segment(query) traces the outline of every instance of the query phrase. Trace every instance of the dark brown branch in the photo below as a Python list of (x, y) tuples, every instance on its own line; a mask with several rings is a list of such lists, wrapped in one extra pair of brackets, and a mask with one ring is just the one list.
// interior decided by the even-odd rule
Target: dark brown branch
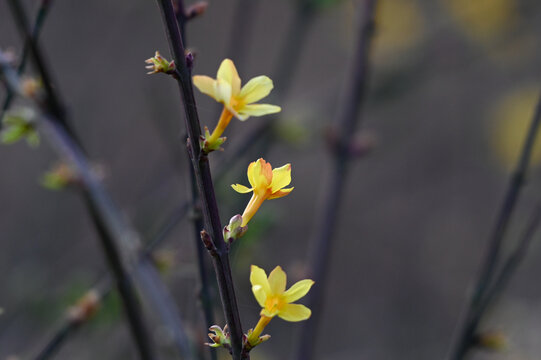
[(360, 6), (359, 29), (356, 50), (354, 56), (351, 80), (347, 93), (343, 110), (335, 126), (337, 137), (337, 147), (333, 148), (332, 155), (332, 167), (327, 173), (329, 178), (323, 191), (323, 204), (317, 217), (316, 226), (313, 240), (314, 254), (309, 265), (310, 277), (316, 282), (308, 297), (307, 305), (312, 311), (312, 317), (302, 325), (297, 357), (300, 360), (307, 360), (313, 358), (314, 346), (317, 342), (316, 338), (318, 325), (323, 309), (323, 298), (328, 270), (328, 264), (332, 247), (332, 238), (336, 227), (346, 174), (347, 166), (350, 156), (349, 149), (356, 129), (360, 123), (359, 115), (368, 77), (368, 62), (376, 0), (364, 0)]
[(205, 227), (217, 249), (218, 256), (213, 257), (213, 263), (217, 278), (225, 317), (231, 332), (232, 351), (234, 360), (241, 360), (242, 340), (243, 334), (229, 261), (228, 252), (222, 234), (222, 229), (207, 156), (202, 153), (199, 144), (199, 139), (201, 132), (193, 91), (190, 71), (186, 65), (186, 60), (184, 52), (184, 47), (172, 4), (170, 0), (158, 0), (169, 43), (170, 49), (178, 69), (178, 83), (186, 116), (186, 126), (188, 137), (188, 148), (198, 187)]
[[(34, 24), (32, 28), (32, 38), (35, 42), (37, 40), (41, 32), (44, 23), (47, 16), (49, 12), (50, 7), (53, 1), (51, 0), (41, 0), (39, 6)], [(19, 64), (17, 68), (17, 72), (19, 75), (23, 73), (27, 64), (29, 48), (26, 42), (21, 55)], [(9, 108), (14, 97), (14, 93), (8, 90), (4, 102), (0, 111), (0, 119), (2, 119), (5, 113)], [(2, 125), (0, 122), (0, 128)]]
[[(204, 226), (198, 198), (197, 182), (193, 167), (188, 163), (190, 178), (190, 182), (189, 197), (192, 204), (193, 214), (192, 218), (193, 238), (195, 241), (196, 257), (200, 283), (200, 287), (198, 293), (198, 297), (200, 301), (205, 323), (205, 334), (212, 325), (215, 325), (214, 312), (211, 296), (209, 279), (205, 253), (203, 245), (200, 239), (200, 233)], [(187, 23), (190, 19), (188, 16), (183, 0), (176, 0), (176, 4), (177, 20), (182, 37), (183, 44), (186, 44), (186, 36), (185, 32)], [(215, 348), (208, 347), (211, 360), (217, 360), (217, 353)]]
[(489, 241), (487, 252), (467, 311), (465, 319), (462, 325), (454, 352), (451, 358), (455, 360), (463, 359), (471, 347), (473, 338), (476, 330), (480, 311), (484, 311), (480, 306), (488, 288), (493, 279), (498, 262), (500, 258), (503, 241), (511, 218), (516, 205), (525, 180), (532, 152), (541, 123), (541, 97), (540, 97), (529, 129), (515, 170), (511, 177), (503, 203)]

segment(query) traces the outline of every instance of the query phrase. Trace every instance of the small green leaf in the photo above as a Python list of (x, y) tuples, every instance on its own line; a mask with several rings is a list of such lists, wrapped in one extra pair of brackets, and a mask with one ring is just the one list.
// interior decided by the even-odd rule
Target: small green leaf
[(25, 134), (25, 130), (24, 126), (17, 125), (13, 125), (3, 130), (0, 134), (0, 139), (2, 143), (7, 144), (12, 144), (18, 141), (23, 138)]

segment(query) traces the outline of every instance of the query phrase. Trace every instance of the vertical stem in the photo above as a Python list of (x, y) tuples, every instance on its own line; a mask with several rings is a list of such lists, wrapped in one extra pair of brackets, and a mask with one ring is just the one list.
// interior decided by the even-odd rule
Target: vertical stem
[[(206, 329), (215, 324), (213, 307), (212, 305), (209, 280), (204, 253), (204, 247), (199, 235), (204, 226), (200, 210), (200, 206), (196, 203), (198, 202), (197, 189), (197, 185), (193, 168), (190, 165), (191, 191), (191, 199), (195, 210), (197, 214), (194, 217), (192, 227), (193, 227), (196, 252), (198, 269), (200, 281), (199, 298), (201, 302), (206, 328)], [(216, 349), (209, 347), (210, 355), (212, 360), (217, 360)]]
[[(193, 217), (192, 226), (194, 235), (196, 254), (200, 284), (200, 288), (198, 292), (198, 299), (200, 300), (205, 323), (205, 333), (210, 326), (214, 325), (214, 312), (211, 297), (209, 280), (206, 261), (205, 260), (203, 243), (201, 242), (200, 233), (204, 227), (198, 198), (197, 182), (193, 167), (188, 163), (190, 178), (190, 189), (189, 193), (191, 204), (195, 214)], [(186, 9), (184, 5), (184, 0), (176, 0), (177, 22), (178, 23), (182, 42), (186, 45), (186, 25), (188, 20), (186, 16)], [(216, 349), (208, 346), (211, 360), (216, 360), (217, 356)]]
[(227, 57), (233, 58), (238, 69), (243, 69), (246, 61), (246, 53), (247, 47), (250, 43), (249, 35), (252, 33), (249, 29), (251, 29), (255, 16), (253, 15), (256, 3), (260, 0), (237, 0), (236, 2), (231, 29), (231, 33), (229, 35), (229, 45), (227, 46), (226, 53)]
[(523, 146), (522, 151), (515, 170), (511, 177), (503, 203), (489, 241), (488, 247), (474, 291), (464, 320), (460, 331), (456, 346), (450, 359), (459, 360), (463, 359), (469, 350), (472, 344), (472, 340), (475, 335), (480, 318), (479, 313), (484, 312), (480, 305), (493, 278), (496, 267), (501, 254), (501, 250), (504, 237), (524, 183), (534, 145), (541, 123), (541, 95), (540, 97), (534, 115)]
[(316, 332), (323, 309), (323, 296), (325, 292), (326, 278), (331, 249), (332, 236), (336, 227), (347, 167), (347, 163), (350, 157), (349, 149), (355, 130), (358, 125), (358, 118), (367, 81), (368, 71), (368, 60), (376, 0), (363, 0), (363, 6), (359, 6), (360, 13), (359, 31), (350, 84), (343, 110), (335, 129), (337, 133), (337, 142), (332, 154), (333, 158), (332, 169), (326, 173), (329, 177), (323, 193), (323, 205), (319, 212), (316, 223), (319, 227), (315, 229), (313, 241), (315, 249), (310, 264), (310, 276), (316, 283), (309, 295), (307, 301), (308, 307), (312, 309), (312, 317), (302, 324), (297, 359), (302, 360), (307, 360), (313, 357)]
[(162, 16), (168, 39), (171, 52), (178, 67), (178, 83), (186, 115), (186, 125), (188, 137), (188, 148), (198, 187), (202, 208), (204, 223), (216, 249), (216, 256), (213, 256), (213, 263), (217, 278), (225, 317), (230, 329), (233, 358), (239, 360), (242, 356), (242, 338), (243, 334), (229, 261), (228, 251), (222, 235), (222, 229), (207, 156), (202, 153), (199, 144), (199, 139), (201, 132), (194, 96), (190, 72), (186, 65), (183, 43), (172, 5), (171, 0), (157, 0)]

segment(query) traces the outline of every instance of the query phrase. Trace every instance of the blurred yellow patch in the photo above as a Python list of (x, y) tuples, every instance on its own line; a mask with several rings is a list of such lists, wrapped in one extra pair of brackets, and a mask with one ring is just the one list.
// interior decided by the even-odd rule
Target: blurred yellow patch
[(407, 51), (418, 44), (423, 37), (425, 29), (425, 20), (419, 5), (416, 0), (380, 0), (377, 5), (375, 22), (376, 22), (374, 42), (375, 57), (386, 57), (397, 52)]
[[(522, 88), (504, 96), (491, 111), (492, 141), (495, 153), (502, 164), (507, 170), (513, 169), (516, 164), (528, 131), (540, 93), (539, 88), (531, 86)], [(537, 140), (534, 147), (531, 160), (532, 167), (541, 163), (541, 141)]]
[(498, 38), (503, 32), (507, 31), (516, 24), (518, 19), (517, 0), (443, 0), (445, 5), (451, 16), (458, 24), (464, 32), (475, 40), (485, 42)]

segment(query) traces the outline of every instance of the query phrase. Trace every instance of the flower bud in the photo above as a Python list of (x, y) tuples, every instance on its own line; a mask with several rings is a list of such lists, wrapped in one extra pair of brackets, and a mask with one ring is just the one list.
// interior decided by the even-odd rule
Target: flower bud
[(229, 243), (243, 236), (246, 232), (248, 228), (247, 226), (242, 226), (243, 219), (241, 215), (237, 214), (230, 219), (229, 225), (225, 226), (223, 232), (224, 240)]
[(145, 68), (152, 71), (147, 72), (147, 74), (164, 73), (168, 74), (172, 74), (175, 72), (176, 68), (174, 61), (169, 62), (169, 61), (162, 57), (158, 51), (156, 51), (155, 56), (146, 60), (145, 59), (145, 63), (150, 64)]
[(214, 348), (220, 347), (224, 347), (229, 349), (231, 345), (230, 338), (230, 333), (229, 335), (227, 324), (223, 330), (217, 325), (213, 325), (208, 329), (212, 332), (208, 334), (209, 338), (214, 342), (212, 343), (206, 343), (204, 344)]

